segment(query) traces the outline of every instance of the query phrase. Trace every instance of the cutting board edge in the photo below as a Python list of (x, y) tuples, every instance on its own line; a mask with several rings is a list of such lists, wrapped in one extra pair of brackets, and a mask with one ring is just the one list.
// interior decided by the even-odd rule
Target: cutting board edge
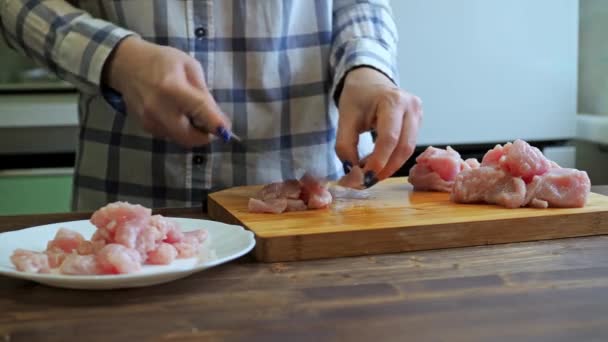
[[(530, 234), (530, 218), (497, 220), (496, 225), (505, 227), (518, 224), (518, 220), (527, 223), (510, 230), (508, 234), (491, 234), (497, 230), (490, 230), (480, 222), (466, 222), (454, 224), (438, 224), (431, 226), (397, 228), (330, 233), (323, 233), (265, 238), (256, 235), (256, 246), (253, 253), (256, 260), (262, 262), (282, 262), (371, 255), (479, 246), (570, 238), (600, 235), (608, 235), (608, 212), (601, 212), (599, 216), (589, 216), (594, 221), (581, 223), (580, 214), (565, 215), (558, 223), (552, 222), (548, 225), (542, 225), (543, 217), (534, 217), (531, 223), (540, 223)], [(329, 244), (339, 245), (340, 249), (331, 248), (319, 249), (320, 246)], [(422, 230), (435, 229), (432, 234)], [(481, 234), (485, 229), (489, 234)]]

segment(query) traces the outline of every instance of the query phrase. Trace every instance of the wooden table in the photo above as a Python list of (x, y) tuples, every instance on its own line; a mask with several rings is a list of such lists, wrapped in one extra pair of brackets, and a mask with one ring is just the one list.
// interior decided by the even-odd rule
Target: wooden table
[[(608, 341), (608, 237), (594, 237), (375, 256), (288, 263), (260, 264), (246, 257), (172, 283), (147, 288), (97, 292), (58, 289), (0, 276), (0, 341), (136, 341), (149, 340), (172, 341), (194, 340), (353, 341)], [(85, 218), (89, 213), (16, 217), (0, 217), (0, 232), (39, 224)], [(161, 211), (169, 215), (205, 218), (197, 209)], [(608, 194), (608, 187), (594, 187), (593, 191)]]

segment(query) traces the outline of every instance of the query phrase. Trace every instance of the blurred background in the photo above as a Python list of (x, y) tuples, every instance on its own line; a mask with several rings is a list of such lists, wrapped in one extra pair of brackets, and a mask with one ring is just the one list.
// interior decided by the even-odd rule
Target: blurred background
[[(400, 82), (402, 87), (420, 96), (424, 100), (425, 116), (419, 139), (417, 154), (430, 145), (441, 147), (452, 145), (465, 157), (482, 157), (484, 152), (496, 144), (521, 138), (542, 149), (547, 156), (565, 167), (574, 167), (588, 171), (593, 184), (608, 184), (608, 34), (608, 0), (393, 0), (392, 5), (400, 36), (399, 55)], [(71, 186), (77, 135), (77, 95), (74, 89), (0, 43), (0, 195), (0, 215), (65, 211), (70, 209)], [(406, 175), (413, 162), (413, 157), (397, 175)]]

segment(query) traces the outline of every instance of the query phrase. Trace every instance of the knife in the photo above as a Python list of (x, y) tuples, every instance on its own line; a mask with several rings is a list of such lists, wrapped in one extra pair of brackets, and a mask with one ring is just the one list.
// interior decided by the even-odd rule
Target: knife
[[(226, 143), (231, 143), (240, 145), (245, 151), (250, 152), (263, 154), (271, 152), (265, 149), (254, 147), (250, 142), (242, 138), (238, 135), (222, 127), (218, 127), (213, 135), (220, 139)], [(279, 154), (279, 160), (282, 162), (293, 165), (294, 169), (294, 177), (299, 178), (306, 173), (313, 176), (316, 179), (321, 180), (325, 180), (326, 177), (323, 177), (311, 167), (307, 165), (306, 166), (299, 160)], [(194, 127), (202, 132), (209, 134), (209, 130), (202, 124), (190, 117), (190, 121), (193, 127)]]

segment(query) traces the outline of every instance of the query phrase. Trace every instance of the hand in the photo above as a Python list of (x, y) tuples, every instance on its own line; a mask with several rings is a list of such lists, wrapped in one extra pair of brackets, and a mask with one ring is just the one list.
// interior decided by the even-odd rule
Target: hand
[[(136, 116), (145, 130), (157, 137), (169, 139), (188, 148), (208, 144), (211, 138), (209, 133), (224, 129), (220, 135), (230, 131), (230, 121), (223, 114), (208, 90), (200, 63), (186, 53), (170, 47), (161, 46), (147, 42), (136, 37), (128, 37), (120, 43), (104, 67), (104, 79), (105, 83), (122, 94), (128, 111)], [(206, 133), (192, 126), (192, 122), (206, 130)]]
[[(379, 181), (389, 177), (401, 168), (413, 153), (416, 143), (418, 129), (423, 115), (422, 102), (418, 97), (399, 89), (383, 74), (371, 68), (364, 67), (353, 70), (347, 74), (339, 101), (339, 117), (336, 147), (336, 152), (345, 165), (345, 172), (353, 165), (361, 165), (364, 170), (364, 187), (372, 186)], [(375, 129), (377, 136), (374, 150), (364, 161), (360, 161), (357, 149), (359, 134)]]

